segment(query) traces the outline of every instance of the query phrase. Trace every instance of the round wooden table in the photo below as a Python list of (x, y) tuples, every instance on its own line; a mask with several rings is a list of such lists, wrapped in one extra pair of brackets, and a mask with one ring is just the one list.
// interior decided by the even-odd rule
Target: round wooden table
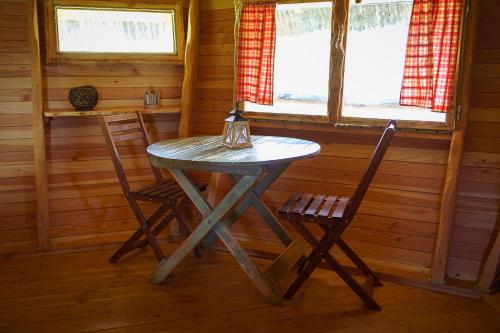
[[(161, 262), (152, 280), (155, 283), (161, 283), (171, 272), (199, 243), (203, 241), (203, 248), (209, 248), (218, 236), (267, 300), (274, 304), (282, 304), (282, 297), (276, 293), (274, 286), (284, 274), (303, 256), (304, 250), (300, 244), (293, 241), (269, 208), (265, 204), (260, 197), (265, 191), (293, 161), (316, 156), (320, 151), (320, 145), (310, 141), (286, 137), (262, 136), (252, 136), (253, 148), (232, 149), (222, 145), (222, 136), (201, 136), (163, 141), (148, 146), (147, 151), (152, 164), (158, 167), (167, 168), (203, 216), (203, 220), (196, 228), (166, 261)], [(286, 248), (264, 273), (259, 270), (231, 232), (230, 227), (252, 205), (282, 242)], [(230, 174), (236, 184), (213, 209), (200, 193), (185, 171), (194, 169)]]
[(153, 164), (158, 167), (168, 168), (177, 167), (185, 169), (197, 169), (226, 172), (230, 173), (249, 174), (261, 173), (263, 169), (273, 166), (317, 155), (321, 148), (316, 142), (287, 137), (263, 136), (252, 136), (252, 148), (233, 149), (222, 145), (222, 136), (199, 136), (189, 138), (168, 140), (155, 143), (148, 147), (147, 151)]

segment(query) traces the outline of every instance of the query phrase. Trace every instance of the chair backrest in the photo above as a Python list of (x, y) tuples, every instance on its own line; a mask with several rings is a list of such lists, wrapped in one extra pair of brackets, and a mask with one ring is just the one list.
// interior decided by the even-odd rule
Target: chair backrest
[[(138, 139), (142, 139), (144, 150), (151, 144), (140, 112), (115, 115), (100, 115), (99, 119), (106, 142), (109, 151), (121, 186), (124, 192), (128, 192), (130, 189), (117, 147), (117, 143), (129, 141)], [(150, 164), (152, 170), (156, 181), (160, 181), (162, 179), (160, 170)]]
[(346, 212), (344, 215), (346, 220), (351, 221), (360, 205), (369, 187), (386, 152), (393, 138), (397, 125), (397, 120), (390, 120), (387, 125), (380, 139), (370, 160), (370, 162), (354, 194), (351, 199), (351, 202)]

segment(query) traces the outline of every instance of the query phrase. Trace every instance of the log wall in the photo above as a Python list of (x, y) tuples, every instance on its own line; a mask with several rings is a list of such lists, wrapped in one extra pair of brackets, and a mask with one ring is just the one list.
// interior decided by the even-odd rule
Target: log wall
[(464, 274), (471, 278), (475, 277), (480, 270), (488, 252), (493, 244), (500, 225), (500, 2), (492, 0), (481, 0), (474, 70), (471, 107), (468, 119), (468, 127), (457, 202), (457, 208), (450, 249), (449, 268), (449, 273), (453, 276)]
[[(121, 192), (97, 119), (93, 117), (62, 117), (46, 119), (46, 131), (49, 195), (50, 237), (52, 249), (87, 246), (95, 246), (125, 240), (138, 225)], [(33, 174), (33, 158), (30, 77), (26, 0), (0, 1), (0, 116), (1, 120), (0, 199), (0, 253), (32, 251), (36, 248), (35, 207), (35, 198)], [(89, 84), (96, 86), (100, 97), (98, 107), (141, 106), (143, 93), (150, 86), (161, 89), (163, 106), (180, 106), (183, 65), (160, 63), (137, 63), (122, 61), (118, 63), (98, 63), (48, 64), (42, 55), (42, 63), (45, 110), (72, 109), (67, 97), (69, 88)], [(145, 155), (138, 142), (120, 146), (123, 163), (133, 185), (139, 185), (147, 179), (152, 179)], [(153, 141), (177, 136), (179, 115), (155, 115), (144, 117)], [(43, 25), (39, 31), (42, 39), (41, 50), (45, 48)], [(43, 23), (42, 1), (40, 1), (39, 12)], [(153, 206), (144, 206), (147, 212), (152, 212)]]
[(34, 184), (33, 138), (30, 65), (28, 34), (28, 10), (26, 1), (0, 1), (0, 252), (4, 252), (13, 244), (29, 244), (35, 247), (37, 234), (35, 217), (36, 211)]
[[(428, 272), (434, 250), (447, 162), (450, 136), (414, 134), (399, 132), (382, 165), (355, 220), (344, 238), (363, 256), (373, 262), (414, 271)], [(457, 215), (453, 236), (448, 274), (459, 279), (474, 280), (498, 216), (499, 182), (499, 126), (496, 121), (498, 104), (498, 69), (494, 63), (500, 63), (500, 53), (491, 47), (497, 47), (500, 6), (490, 1), (480, 11), (489, 13), (480, 21), (481, 31), (486, 34), (479, 43), (479, 62), (476, 68), (474, 103), (467, 142)], [(360, 178), (380, 133), (352, 131), (345, 129), (324, 131), (311, 129), (305, 130), (303, 126), (270, 125), (254, 122), (252, 128), (254, 134), (288, 135), (318, 141), (322, 147), (321, 155), (314, 159), (294, 163), (266, 193), (265, 200), (276, 210), (293, 191), (351, 194)], [(200, 62), (194, 131), (199, 134), (221, 134), (224, 118), (232, 107), (233, 89), (233, 37), (234, 9), (231, 1), (208, 1), (202, 1), (200, 45)], [(264, 240), (270, 243), (277, 241), (259, 219), (250, 211), (244, 223), (236, 226), (242, 238)]]
[[(84, 246), (92, 246), (123, 241), (139, 226), (122, 193), (96, 117), (52, 118), (47, 125), (48, 180), (49, 184), (50, 237), (53, 249)], [(167, 63), (142, 63), (123, 60), (119, 62), (83, 62), (72, 64), (48, 64), (42, 59), (43, 67), (45, 108), (48, 110), (72, 108), (68, 101), (68, 90), (72, 87), (90, 84), (95, 86), (99, 93), (99, 102), (97, 107), (114, 107), (139, 106), (143, 105), (143, 94), (149, 87), (160, 88), (162, 106), (175, 106), (180, 108), (183, 73), (183, 65)], [(153, 179), (145, 153), (139, 140), (120, 146), (122, 161), (132, 188)], [(152, 141), (177, 137), (179, 115), (144, 116)], [(143, 205), (146, 212), (151, 213), (156, 206), (151, 205)], [(46, 46), (42, 42), (42, 50)]]

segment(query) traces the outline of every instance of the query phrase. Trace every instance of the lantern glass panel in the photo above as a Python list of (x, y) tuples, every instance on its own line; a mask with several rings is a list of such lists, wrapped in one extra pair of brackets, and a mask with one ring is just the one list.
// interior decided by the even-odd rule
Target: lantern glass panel
[(233, 128), (233, 123), (226, 123), (225, 129), (224, 132), (224, 142), (230, 145), (232, 144), (231, 140), (232, 134), (231, 135)]
[(248, 142), (248, 136), (246, 124), (248, 124), (245, 122), (241, 122), (237, 125), (236, 130), (236, 143), (239, 144), (243, 144)]

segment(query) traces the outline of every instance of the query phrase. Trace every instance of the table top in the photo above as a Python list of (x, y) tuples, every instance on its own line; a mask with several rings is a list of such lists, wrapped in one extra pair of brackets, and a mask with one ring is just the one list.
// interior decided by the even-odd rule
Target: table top
[(226, 168), (231, 172), (231, 168), (240, 168), (263, 167), (272, 165), (315, 156), (320, 152), (320, 146), (314, 142), (295, 138), (268, 136), (252, 136), (253, 148), (234, 149), (224, 146), (222, 136), (202, 136), (167, 140), (152, 144), (147, 149), (151, 161), (155, 166), (168, 168), (173, 167), (195, 169), (216, 170), (220, 171)]

